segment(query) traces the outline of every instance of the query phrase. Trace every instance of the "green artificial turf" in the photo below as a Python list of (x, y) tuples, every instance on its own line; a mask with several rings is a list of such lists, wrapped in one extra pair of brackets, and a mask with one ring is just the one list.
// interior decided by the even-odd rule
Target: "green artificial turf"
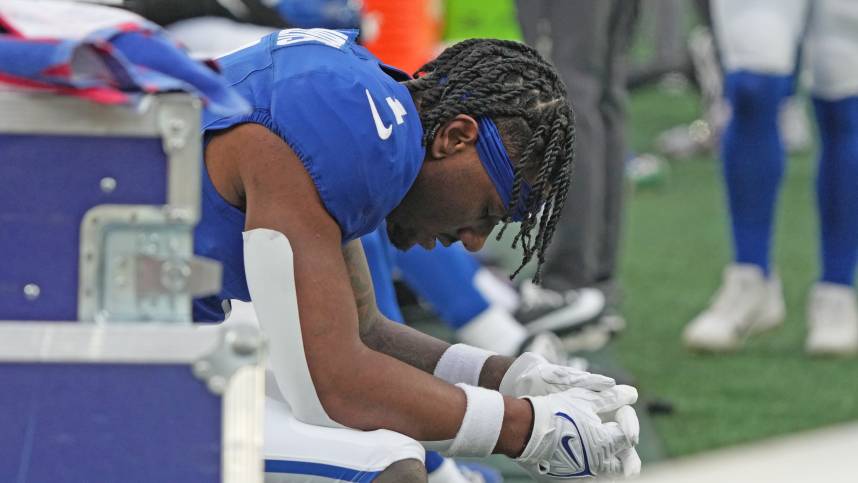
[[(658, 189), (637, 191), (628, 197), (621, 277), (626, 290), (624, 311), (630, 326), (616, 348), (622, 364), (636, 375), (642, 392), (668, 399), (675, 404), (676, 413), (655, 419), (668, 455), (676, 456), (858, 418), (858, 360), (823, 360), (810, 358), (802, 352), (805, 333), (805, 304), (808, 288), (818, 275), (817, 230), (813, 184), (815, 161), (811, 152), (790, 157), (779, 204), (774, 259), (784, 284), (788, 314), (785, 326), (779, 331), (752, 339), (744, 349), (732, 355), (711, 356), (692, 354), (680, 347), (682, 326), (704, 307), (719, 284), (722, 267), (729, 261), (728, 225), (719, 164), (711, 157), (672, 163), (670, 180)], [(649, 150), (655, 134), (679, 121), (693, 120), (696, 102), (692, 95), (668, 95), (654, 88), (633, 95), (631, 105), (632, 144), (640, 151)]]

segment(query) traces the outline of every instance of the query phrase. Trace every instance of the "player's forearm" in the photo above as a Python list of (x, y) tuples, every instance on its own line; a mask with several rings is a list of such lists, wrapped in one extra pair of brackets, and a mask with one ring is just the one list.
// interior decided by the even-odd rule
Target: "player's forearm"
[[(364, 430), (389, 429), (422, 441), (436, 441), (449, 440), (455, 437), (464, 416), (466, 401), (463, 391), (407, 364), (379, 352), (367, 348), (347, 357), (338, 358), (344, 366), (324, 369), (310, 365), (319, 398), (331, 418), (343, 425)], [(495, 451), (512, 456), (519, 454), (526, 443), (532, 423), (531, 409), (526, 401), (513, 398), (504, 398), (504, 421)]]
[[(356, 240), (346, 245), (342, 251), (349, 273), (350, 282), (355, 299), (360, 337), (366, 346), (426, 372), (432, 375), (440, 358), (449, 347), (447, 343), (413, 329), (391, 321), (382, 315), (378, 309), (371, 277), (360, 241)], [(506, 370), (512, 363), (512, 359), (498, 356), (494, 356), (488, 360), (480, 375), (480, 386), (497, 389)]]
[(346, 426), (364, 430), (387, 429), (402, 433), (419, 440), (445, 440), (454, 436), (463, 417), (465, 408), (465, 397), (462, 391), (425, 373), (378, 352), (365, 348), (343, 357), (337, 357), (341, 361), (336, 366), (329, 364), (327, 369), (322, 368), (309, 359), (311, 372), (319, 399), (332, 419)]
[(361, 338), (368, 347), (376, 351), (387, 355), (427, 373), (432, 374), (439, 359), (449, 347), (448, 343), (401, 324), (382, 318), (369, 329), (361, 333)]
[[(438, 362), (450, 345), (445, 342), (409, 327), (382, 318), (374, 323), (371, 327), (361, 334), (361, 338), (367, 346), (374, 350), (388, 355), (430, 374), (434, 372)], [(497, 390), (504, 375), (513, 362), (514, 358), (496, 355), (487, 359), (480, 373), (479, 386), (490, 389)]]

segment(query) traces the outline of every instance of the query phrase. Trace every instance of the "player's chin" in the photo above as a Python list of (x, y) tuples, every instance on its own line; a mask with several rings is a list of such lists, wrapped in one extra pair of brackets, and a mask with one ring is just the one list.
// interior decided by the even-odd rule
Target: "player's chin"
[(397, 249), (401, 251), (406, 251), (415, 245), (417, 241), (415, 236), (409, 234), (407, 230), (404, 229), (399, 225), (393, 222), (388, 222), (386, 227), (388, 238), (392, 245)]

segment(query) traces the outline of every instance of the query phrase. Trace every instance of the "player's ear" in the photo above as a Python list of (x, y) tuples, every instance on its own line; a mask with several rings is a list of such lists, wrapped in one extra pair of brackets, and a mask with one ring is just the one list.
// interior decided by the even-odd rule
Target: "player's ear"
[(474, 118), (464, 114), (459, 114), (439, 128), (432, 142), (430, 153), (432, 159), (442, 159), (475, 143), (478, 135), (478, 123)]

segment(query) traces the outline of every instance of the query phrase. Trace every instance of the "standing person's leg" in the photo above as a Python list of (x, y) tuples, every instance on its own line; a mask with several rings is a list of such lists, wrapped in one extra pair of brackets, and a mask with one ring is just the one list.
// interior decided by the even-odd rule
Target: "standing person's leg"
[(625, 158), (627, 153), (625, 138), (625, 128), (627, 92), (626, 86), (627, 74), (627, 52), (630, 44), (639, 7), (639, 2), (635, 0), (620, 0), (614, 2), (609, 30), (605, 82), (605, 91), (601, 106), (605, 136), (604, 230), (601, 243), (596, 274), (596, 281), (603, 290), (610, 304), (617, 305), (619, 296), (616, 279), (623, 219)]
[(725, 95), (733, 112), (722, 139), (722, 154), (734, 249), (734, 262), (725, 270), (723, 283), (710, 308), (693, 320), (686, 329), (683, 339), (689, 347), (702, 350), (723, 351), (736, 349), (747, 334), (776, 327), (782, 322), (784, 309), (779, 279), (769, 272), (770, 248), (777, 196), (784, 168), (784, 151), (778, 128), (778, 114), (782, 104), (791, 91), (797, 50), (807, 17), (807, 0), (712, 0), (713, 20), (726, 72)]
[[(543, 287), (537, 286), (528, 281), (523, 282), (521, 288), (522, 308), (517, 316), (523, 322), (538, 327), (537, 321), (568, 324), (567, 318), (592, 313), (595, 307), (600, 307), (595, 321), (600, 321), (606, 298), (599, 289), (592, 287), (596, 282), (605, 227), (605, 141), (604, 124), (600, 109), (603, 96), (610, 18), (613, 2), (596, 0), (545, 0), (537, 2), (518, 0), (519, 19), (526, 41), (540, 50), (542, 54), (552, 60), (567, 88), (568, 98), (576, 117), (576, 136), (575, 157), (569, 193), (542, 271)], [(601, 344), (608, 340), (607, 328), (601, 325), (581, 332), (584, 338), (594, 337)]]
[(538, 49), (545, 58), (550, 58), (550, 48), (546, 48), (545, 42), (540, 43), (540, 38), (547, 34), (544, 29), (548, 24), (548, 17), (547, 2), (550, 0), (516, 0), (516, 11), (519, 24), (525, 43)]
[[(519, 20), (526, 41), (537, 48), (554, 63), (567, 88), (569, 101), (575, 113), (576, 121), (575, 159), (569, 193), (542, 271), (543, 287), (525, 281), (521, 288), (522, 309), (518, 315), (520, 321), (528, 323), (549, 317), (548, 321), (566, 323), (569, 317), (592, 313), (595, 307), (604, 307), (605, 298), (601, 291), (591, 287), (596, 281), (605, 227), (605, 132), (600, 107), (603, 97), (610, 18), (613, 2), (596, 0), (544, 0), (539, 2), (517, 0)], [(603, 327), (596, 327), (590, 333), (603, 342), (608, 339)]]
[(784, 168), (784, 151), (778, 128), (778, 114), (782, 103), (790, 93), (799, 39), (804, 28), (807, 6), (806, 0), (714, 0), (713, 5), (714, 20), (727, 74), (724, 93), (733, 111), (722, 141), (722, 155), (731, 217), (735, 263), (756, 265), (767, 276), (769, 271), (771, 237), (777, 196)]
[(817, 196), (820, 224), (821, 278), (811, 291), (808, 307), (809, 331), (806, 350), (815, 354), (849, 354), (858, 352), (858, 309), (854, 288), (856, 264), (858, 260), (858, 141), (858, 78), (854, 75), (858, 68), (858, 4), (848, 0), (822, 0), (814, 5), (807, 41), (809, 57), (812, 64), (814, 77), (813, 94), (821, 147), (817, 185)]
[[(603, 163), (605, 152), (604, 126), (599, 108), (602, 97), (608, 27), (612, 2), (597, 0), (550, 0), (545, 13), (550, 30), (551, 58), (567, 87), (568, 97), (576, 116), (576, 143), (575, 163), (568, 197), (542, 272), (545, 287), (557, 290), (565, 290), (592, 284), (595, 277), (599, 247), (604, 229), (604, 195), (605, 175)], [(530, 0), (519, 0), (520, 18), (526, 41), (532, 45), (540, 45), (539, 39), (529, 37), (528, 33), (537, 33), (537, 28), (526, 23), (535, 21), (534, 16), (523, 15)]]

